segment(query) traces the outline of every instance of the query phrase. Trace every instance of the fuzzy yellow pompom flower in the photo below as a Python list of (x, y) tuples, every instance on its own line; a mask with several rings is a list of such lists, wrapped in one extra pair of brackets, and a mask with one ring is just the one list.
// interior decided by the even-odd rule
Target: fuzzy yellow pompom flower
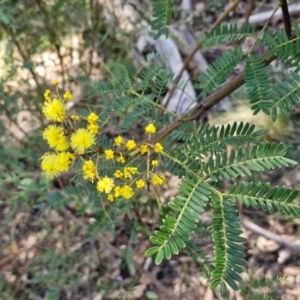
[(92, 183), (95, 177), (96, 169), (94, 162), (91, 160), (87, 160), (89, 161), (85, 161), (82, 168), (84, 175), (84, 179), (89, 180), (90, 180)]
[(63, 128), (59, 127), (58, 127), (55, 125), (50, 125), (44, 130), (43, 135), (43, 139), (47, 140), (47, 142), (49, 146), (57, 151), (65, 151), (69, 146), (68, 140), (64, 134)]
[(151, 166), (158, 166), (159, 164), (158, 160), (152, 160), (151, 164), (153, 165)]
[(124, 170), (130, 172), (132, 174), (136, 174), (137, 170), (137, 167), (128, 167), (130, 166), (126, 167), (125, 166)]
[(114, 151), (110, 149), (104, 151), (106, 161), (107, 160), (109, 160), (114, 158)]
[(89, 124), (88, 128), (87, 128), (91, 133), (95, 135), (97, 134), (99, 130), (99, 126), (96, 124)]
[(42, 110), (47, 120), (52, 121), (63, 122), (65, 119), (66, 115), (66, 111), (64, 105), (57, 99), (53, 99), (52, 101), (50, 100), (45, 102)]
[(124, 162), (125, 164), (125, 159), (121, 154), (121, 156), (117, 158), (117, 160), (118, 162), (123, 164)]
[(114, 180), (106, 176), (105, 177), (98, 181), (97, 185), (97, 189), (99, 192), (103, 192), (107, 194), (109, 194), (112, 190), (114, 186)]
[(64, 99), (67, 100), (72, 100), (73, 99), (73, 95), (70, 91), (66, 91), (63, 96)]
[(59, 171), (64, 172), (68, 171), (69, 169), (70, 164), (75, 160), (75, 156), (72, 153), (68, 152), (62, 152), (58, 154), (57, 161), (57, 168)]
[(41, 169), (43, 173), (44, 176), (49, 179), (53, 179), (53, 178), (58, 176), (61, 172), (58, 168), (58, 156), (55, 154), (48, 154), (50, 153), (46, 154), (41, 158)]
[(74, 114), (74, 115), (71, 116), (71, 118), (75, 121), (79, 121), (80, 119), (80, 117), (79, 116)]
[(128, 140), (125, 146), (126, 146), (126, 147), (129, 151), (134, 149), (136, 146), (136, 144), (134, 140)]
[(72, 134), (71, 139), (71, 146), (76, 153), (80, 154), (84, 154), (86, 150), (87, 149), (93, 145), (95, 144), (95, 139), (94, 135), (90, 133), (87, 129), (80, 128)]
[(115, 177), (118, 178), (122, 178), (123, 176), (123, 172), (120, 170), (116, 170), (116, 172), (114, 174)]
[(114, 198), (113, 194), (108, 194), (107, 199), (112, 202), (114, 199)]
[(151, 123), (145, 127), (145, 131), (148, 133), (152, 134), (156, 133), (156, 128), (153, 123)]
[(134, 193), (133, 189), (130, 186), (126, 185), (122, 187), (121, 188), (120, 193), (122, 197), (126, 199), (131, 199), (129, 198), (133, 197)]
[(165, 177), (164, 176), (160, 176), (156, 174), (154, 174), (152, 178), (151, 183), (154, 185), (162, 185), (164, 183), (165, 179)]
[(55, 79), (53, 81), (52, 79), (52, 84), (56, 86), (59, 84), (59, 81)]
[(155, 146), (154, 151), (158, 153), (162, 152), (163, 150), (163, 146), (158, 142), (154, 144), (156, 145)]
[(97, 122), (98, 118), (98, 116), (94, 113), (92, 113), (94, 112), (90, 113), (87, 119), (88, 123), (92, 124)]
[(121, 146), (123, 140), (122, 136), (118, 136), (114, 138), (114, 143), (115, 141), (116, 146)]
[(148, 151), (148, 146), (144, 144), (142, 146), (141, 144), (140, 151), (142, 155), (147, 153)]
[(141, 179), (140, 179), (136, 181), (136, 187), (139, 188), (143, 188), (145, 185), (145, 181)]
[(48, 101), (49, 100), (51, 99), (51, 91), (49, 90), (45, 90), (44, 95), (44, 99)]
[(116, 186), (114, 189), (114, 195), (116, 198), (121, 196), (121, 187), (120, 186)]

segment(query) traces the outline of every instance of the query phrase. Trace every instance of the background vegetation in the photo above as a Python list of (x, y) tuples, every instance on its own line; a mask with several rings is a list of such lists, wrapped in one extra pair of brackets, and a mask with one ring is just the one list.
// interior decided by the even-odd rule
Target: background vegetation
[[(71, 172), (51, 182), (42, 177), (38, 165), (38, 159), (49, 148), (41, 138), (41, 131), (46, 124), (42, 115), (43, 93), (51, 84), (52, 79), (58, 79), (63, 90), (69, 89), (75, 94), (75, 101), (68, 109), (82, 110), (86, 105), (100, 109), (110, 98), (94, 97), (90, 79), (95, 83), (112, 75), (112, 63), (132, 61), (138, 69), (144, 64), (147, 53), (138, 53), (136, 42), (140, 36), (147, 35), (151, 18), (152, 1), (109, 1), (99, 0), (49, 1), (31, 0), (19, 1), (5, 0), (0, 2), (0, 49), (2, 59), (0, 63), (0, 216), (0, 299), (212, 299), (220, 299), (220, 291), (210, 292), (207, 278), (211, 271), (213, 246), (208, 225), (211, 221), (211, 214), (207, 210), (195, 231), (192, 243), (177, 257), (156, 267), (152, 258), (145, 258), (144, 253), (150, 246), (149, 235), (157, 229), (160, 215), (166, 214), (166, 204), (177, 192), (179, 179), (164, 170), (168, 182), (161, 189), (143, 193), (140, 198), (114, 210), (107, 211), (97, 195), (78, 184)], [(300, 273), (298, 251), (292, 251), (283, 259), (290, 248), (245, 228), (244, 235), (247, 239), (247, 271), (240, 292), (230, 295), (239, 299), (299, 299)], [(270, 141), (281, 141), (294, 147), (291, 157), (299, 162), (298, 123), (298, 109), (287, 117), (280, 117), (276, 124), (261, 116), (254, 117), (245, 102), (245, 86), (231, 95), (232, 107), (224, 114), (209, 112), (199, 121), (221, 124), (234, 120), (248, 121), (268, 130), (264, 138)], [(193, 6), (192, 15), (183, 13), (178, 2), (172, 18), (175, 25), (188, 24), (191, 31), (197, 36), (206, 31), (228, 5), (227, 1), (192, 2)], [(299, 219), (247, 209), (239, 205), (240, 217), (249, 217), (262, 227), (267, 228), (278, 236), (287, 235), (291, 237), (299, 235)], [(226, 21), (236, 22), (262, 10), (274, 9), (274, 4), (267, 1), (240, 1), (240, 5), (233, 9)], [(255, 176), (274, 185), (281, 184), (298, 187), (299, 175), (297, 169), (288, 169)], [(128, 112), (124, 111), (120, 116), (114, 118), (112, 123), (105, 133), (107, 144)], [(143, 138), (143, 121), (133, 124), (127, 135), (139, 141)], [(281, 79), (287, 71), (286, 66), (275, 62), (272, 66), (272, 82)], [(209, 63), (221, 55), (223, 47), (206, 50), (205, 56)], [(276, 29), (284, 25), (279, 17), (269, 25)], [(263, 27), (263, 23), (256, 26), (258, 31)]]

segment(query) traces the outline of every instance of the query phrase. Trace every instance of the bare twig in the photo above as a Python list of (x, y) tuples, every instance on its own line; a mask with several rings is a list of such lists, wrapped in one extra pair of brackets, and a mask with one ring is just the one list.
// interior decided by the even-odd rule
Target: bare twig
[(285, 30), (288, 37), (290, 37), (292, 32), (291, 25), (290, 16), (288, 8), (287, 1), (285, 0), (281, 0), (281, 6), (282, 14), (284, 22)]
[(292, 250), (292, 252), (296, 253), (300, 252), (300, 240), (294, 241), (290, 241), (283, 237), (263, 228), (252, 222), (249, 219), (245, 218), (241, 218), (241, 222), (244, 227), (258, 234), (276, 242), (281, 245), (291, 250)]
[[(273, 10), (269, 10), (269, 11), (260, 12), (250, 16), (249, 19), (249, 24), (254, 25), (262, 24), (266, 22), (268, 19)], [(300, 3), (292, 3), (288, 5), (289, 16), (290, 15), (294, 15), (299, 13), (300, 11)], [(277, 11), (274, 16), (275, 17), (281, 17), (282, 15), (282, 11)], [(241, 27), (244, 22), (243, 20), (243, 22), (239, 22), (238, 25), (239, 26)]]
[(250, 2), (247, 9), (244, 19), (244, 23), (248, 23), (249, 21), (249, 19), (253, 11), (255, 6), (255, 1), (257, 0), (250, 0)]
[[(242, 72), (239, 74), (224, 86), (215, 91), (204, 100), (200, 103), (198, 105), (191, 114), (176, 120), (172, 123), (166, 128), (161, 131), (156, 138), (156, 142), (159, 141), (176, 129), (184, 122), (194, 120), (198, 118), (205, 112), (212, 107), (218, 103), (224, 98), (234, 91), (238, 88), (245, 83), (244, 76), (244, 72)], [(265, 58), (269, 55), (267, 50), (262, 56), (266, 65), (270, 64), (276, 57), (272, 57), (267, 59)]]
[[(201, 48), (202, 44), (200, 41), (195, 47), (192, 51), (186, 58), (180, 71), (170, 91), (168, 99), (166, 100), (165, 105), (167, 107), (170, 100), (171, 99), (174, 92), (179, 81), (180, 81), (181, 77), (195, 54)], [(241, 0), (235, 0), (235, 1), (231, 3), (228, 7), (218, 18), (208, 31), (209, 32), (216, 28), (228, 15), (238, 4)]]

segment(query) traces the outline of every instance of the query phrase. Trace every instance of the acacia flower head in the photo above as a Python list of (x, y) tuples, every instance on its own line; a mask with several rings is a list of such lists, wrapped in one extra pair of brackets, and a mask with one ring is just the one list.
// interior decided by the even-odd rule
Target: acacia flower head
[(47, 120), (52, 121), (63, 122), (65, 119), (66, 115), (66, 111), (64, 105), (57, 99), (53, 99), (51, 102), (51, 100), (44, 102), (44, 105), (42, 110)]
[(136, 181), (136, 187), (140, 189), (144, 187), (145, 185), (145, 181), (141, 179), (140, 179)]
[(159, 164), (158, 160), (152, 160), (151, 162), (152, 166), (158, 166)]
[(59, 84), (59, 81), (55, 79), (53, 81), (52, 79), (52, 84), (56, 86)]
[(109, 160), (114, 158), (114, 151), (110, 149), (104, 151), (106, 161), (107, 160)]
[(114, 138), (114, 143), (115, 141), (116, 146), (121, 146), (123, 140), (122, 136), (118, 136)]
[(148, 124), (145, 128), (145, 131), (148, 133), (152, 134), (156, 133), (156, 128), (153, 123)]
[(122, 178), (123, 176), (123, 172), (120, 170), (116, 170), (116, 172), (114, 174), (115, 177), (118, 178)]
[(154, 174), (152, 178), (151, 183), (154, 185), (162, 185), (164, 183), (165, 179), (165, 177), (164, 176), (160, 176), (156, 174)]
[(98, 116), (94, 113), (92, 113), (94, 112), (90, 113), (87, 119), (88, 123), (92, 124), (97, 122), (98, 118)]
[(131, 199), (129, 198), (133, 197), (134, 193), (133, 189), (129, 186), (127, 185), (123, 185), (125, 186), (121, 187), (120, 192), (121, 196), (126, 199)]
[(148, 146), (146, 144), (142, 144), (140, 147), (140, 151), (142, 155), (147, 153), (148, 151)]
[(108, 194), (107, 199), (112, 202), (114, 199), (114, 198), (113, 194)]
[(87, 128), (92, 134), (96, 135), (98, 133), (99, 129), (99, 125), (92, 123), (93, 124), (89, 124)]
[(87, 148), (88, 149), (90, 147), (95, 144), (95, 136), (86, 129), (80, 128), (72, 134), (71, 139), (71, 146), (76, 153), (80, 154), (84, 154)]
[(49, 100), (51, 99), (51, 91), (49, 90), (45, 90), (44, 95), (44, 99), (48, 101)]
[(62, 152), (58, 154), (57, 159), (57, 168), (59, 171), (64, 172), (68, 171), (69, 169), (70, 164), (75, 160), (75, 156), (72, 153), (68, 152)]
[(63, 96), (64, 99), (67, 100), (72, 100), (73, 99), (73, 95), (70, 91), (66, 91)]
[(84, 162), (82, 170), (83, 170), (84, 177), (85, 178), (83, 179), (90, 180), (92, 183), (95, 177), (96, 169), (94, 162), (91, 160), (89, 160)]
[(44, 176), (49, 179), (53, 179), (53, 178), (58, 176), (61, 172), (58, 168), (58, 156), (55, 154), (53, 153), (49, 154), (50, 153), (46, 154), (41, 158), (41, 168)]
[(75, 121), (79, 121), (80, 119), (81, 118), (77, 115), (74, 114), (70, 117)]
[(69, 146), (68, 140), (64, 134), (63, 128), (59, 127), (58, 127), (55, 125), (50, 125), (44, 130), (43, 135), (43, 139), (47, 140), (47, 142), (49, 146), (57, 151), (65, 151)]
[(121, 196), (121, 187), (120, 186), (116, 186), (114, 189), (114, 197), (118, 198), (119, 197)]
[(162, 152), (163, 150), (163, 146), (158, 142), (154, 144), (156, 145), (155, 146), (154, 151), (158, 153)]
[(100, 192), (108, 194), (111, 192), (114, 186), (114, 181), (113, 179), (106, 176), (104, 178), (100, 179), (97, 183), (97, 190)]
[(117, 162), (124, 164), (125, 163), (125, 159), (121, 154), (121, 156), (117, 158)]
[(136, 144), (134, 140), (132, 139), (133, 140), (128, 140), (125, 146), (126, 146), (126, 147), (129, 151), (134, 149), (136, 146)]

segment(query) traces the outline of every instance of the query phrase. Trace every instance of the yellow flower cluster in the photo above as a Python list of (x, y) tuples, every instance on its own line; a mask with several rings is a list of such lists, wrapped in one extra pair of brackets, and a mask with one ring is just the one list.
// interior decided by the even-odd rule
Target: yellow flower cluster
[[(96, 148), (96, 136), (107, 121), (109, 117), (100, 126), (99, 121), (99, 116), (91, 111), (88, 116), (84, 117), (74, 114), (68, 117), (65, 102), (73, 99), (73, 95), (70, 91), (66, 91), (61, 98), (58, 87), (59, 83), (56, 79), (52, 83), (55, 87), (56, 91), (53, 95), (49, 89), (44, 92), (44, 98), (43, 113), (46, 119), (57, 124), (51, 124), (46, 127), (43, 132), (43, 138), (54, 152), (46, 153), (41, 157), (41, 168), (44, 176), (50, 179), (59, 176), (61, 172), (68, 171), (72, 163), (77, 159), (82, 160), (82, 167), (81, 171), (84, 179), (95, 184), (97, 191), (106, 195), (108, 200), (112, 201), (118, 198), (131, 199), (134, 195), (136, 190), (144, 188), (146, 184), (158, 185), (162, 185), (165, 179), (164, 177), (154, 173), (154, 168), (159, 166), (159, 155), (163, 150), (163, 146), (158, 142), (154, 143), (150, 143), (151, 135), (156, 133), (156, 128), (152, 122), (145, 127), (145, 132), (149, 134), (147, 142), (138, 145), (134, 139), (130, 139), (124, 140), (124, 137), (117, 135), (114, 139), (114, 145), (109, 149)], [(98, 166), (102, 161), (109, 160), (115, 168), (115, 171), (111, 177), (105, 174), (101, 175), (98, 172)], [(145, 161), (147, 165), (146, 171), (140, 172), (137, 166), (130, 165), (131, 161), (138, 157), (145, 157)], [(78, 126), (85, 122), (84, 128)]]
[[(47, 126), (43, 132), (43, 139), (46, 140), (50, 148), (56, 152), (50, 153), (46, 153), (41, 159), (41, 168), (43, 173), (47, 178), (51, 179), (58, 176), (62, 172), (68, 171), (71, 164), (75, 159), (77, 155), (83, 155), (89, 148), (95, 144), (95, 137), (89, 130), (82, 128), (77, 129), (71, 133), (67, 128), (66, 124), (68, 120), (65, 104), (65, 100), (72, 100), (74, 95), (69, 91), (65, 92), (62, 100), (59, 94), (57, 85), (60, 83), (56, 80), (53, 80), (52, 84), (56, 86), (57, 95), (53, 95), (49, 89), (44, 92), (44, 97), (45, 101), (42, 110), (45, 117), (48, 121), (51, 121), (61, 123), (61, 125), (52, 124)], [(85, 177), (91, 180), (95, 177), (89, 172), (85, 173)], [(79, 116), (72, 116), (72, 120), (79, 120)], [(69, 152), (70, 148), (74, 152)]]

